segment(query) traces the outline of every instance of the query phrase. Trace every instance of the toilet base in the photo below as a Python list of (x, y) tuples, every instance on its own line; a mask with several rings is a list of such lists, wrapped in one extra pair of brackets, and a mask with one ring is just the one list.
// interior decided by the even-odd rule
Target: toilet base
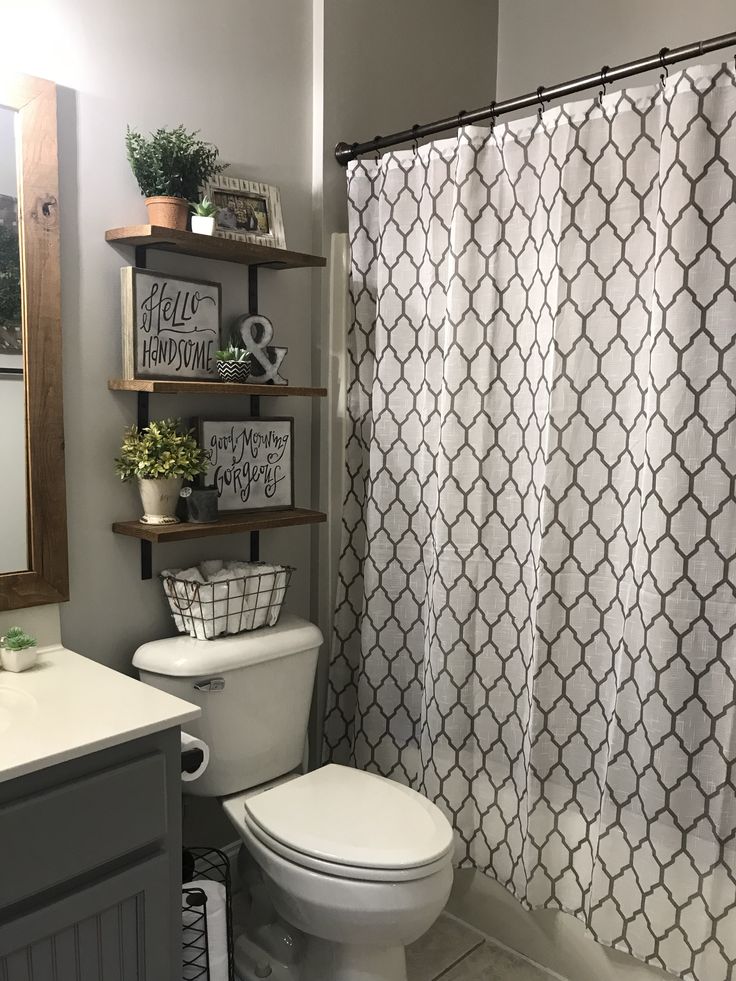
[(405, 950), (400, 946), (383, 947), (334, 943), (316, 938), (309, 938), (299, 981), (407, 981)]
[(382, 947), (359, 945), (345, 945), (314, 938), (306, 938), (306, 946), (302, 957), (296, 962), (289, 964), (277, 961), (244, 933), (235, 942), (235, 967), (239, 981), (260, 981), (263, 977), (273, 981), (407, 981), (405, 952), (402, 946)]

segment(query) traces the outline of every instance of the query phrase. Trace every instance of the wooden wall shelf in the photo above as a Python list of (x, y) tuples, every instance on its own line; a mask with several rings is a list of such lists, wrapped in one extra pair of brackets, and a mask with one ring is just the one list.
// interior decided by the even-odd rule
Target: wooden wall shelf
[(296, 396), (317, 397), (326, 397), (328, 389), (319, 387), (309, 387), (289, 385), (245, 384), (222, 382), (165, 380), (151, 379), (108, 379), (108, 388), (112, 391), (123, 391), (154, 394), (225, 395), (284, 397)]
[(200, 234), (150, 225), (136, 225), (106, 230), (105, 240), (112, 245), (150, 248), (204, 258), (276, 269), (322, 267), (326, 265), (326, 259), (320, 256)]
[(149, 525), (139, 521), (115, 522), (111, 528), (115, 533), (159, 544), (198, 538), (250, 532), (273, 528), (322, 523), (326, 521), (326, 513), (300, 508), (244, 513), (231, 513), (220, 517), (216, 523), (196, 523), (186, 522), (170, 525)]

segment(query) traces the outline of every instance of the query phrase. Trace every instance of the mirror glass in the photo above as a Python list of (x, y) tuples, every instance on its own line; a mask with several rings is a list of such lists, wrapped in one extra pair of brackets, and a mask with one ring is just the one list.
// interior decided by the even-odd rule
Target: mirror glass
[(17, 113), (13, 110), (0, 106), (0, 574), (29, 569), (27, 514), (27, 465), (25, 411), (25, 389), (23, 367), (23, 340), (19, 248), (18, 209), (18, 181), (16, 167), (16, 125)]

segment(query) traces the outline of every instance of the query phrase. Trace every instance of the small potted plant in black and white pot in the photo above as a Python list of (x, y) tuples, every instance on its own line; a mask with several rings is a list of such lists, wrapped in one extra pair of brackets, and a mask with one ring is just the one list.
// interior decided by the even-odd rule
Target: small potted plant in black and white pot
[(246, 382), (250, 372), (251, 355), (246, 349), (230, 344), (226, 349), (217, 351), (216, 358), (218, 374), (221, 381), (240, 383)]
[(192, 204), (191, 229), (192, 233), (202, 234), (211, 236), (214, 232), (216, 207), (206, 195), (198, 202)]
[(33, 666), (38, 658), (37, 640), (29, 635), (21, 627), (11, 627), (4, 637), (0, 638), (0, 653), (3, 669), (13, 672), (22, 672)]

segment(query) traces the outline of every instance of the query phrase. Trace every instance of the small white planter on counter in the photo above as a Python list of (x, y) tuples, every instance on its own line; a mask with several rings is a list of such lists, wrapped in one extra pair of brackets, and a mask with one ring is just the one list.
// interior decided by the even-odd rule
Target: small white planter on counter
[(215, 224), (215, 220), (214, 216), (208, 216), (192, 215), (191, 220), (191, 229), (193, 233), (213, 236)]
[(34, 646), (18, 650), (10, 650), (3, 648), (0, 653), (3, 668), (7, 671), (18, 673), (26, 670), (31, 667), (36, 663), (38, 656), (38, 647)]

